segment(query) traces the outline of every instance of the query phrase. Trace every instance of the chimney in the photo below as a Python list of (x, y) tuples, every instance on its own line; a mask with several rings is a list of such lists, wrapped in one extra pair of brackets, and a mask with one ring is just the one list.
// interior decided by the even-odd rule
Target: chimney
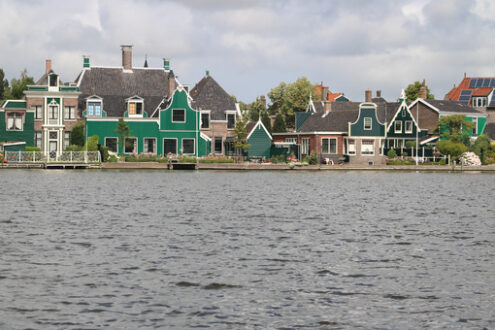
[(377, 98), (381, 98), (381, 90), (377, 90), (376, 92), (376, 96)]
[(427, 98), (427, 92), (426, 87), (425, 80), (423, 80), (422, 85), (418, 93), (418, 98), (425, 99)]
[(132, 70), (132, 45), (121, 45), (122, 53), (122, 65), (125, 71), (126, 70)]
[(326, 86), (322, 86), (321, 93), (321, 99), (322, 101), (326, 101), (328, 100), (329, 88)]
[(83, 55), (83, 68), (89, 68), (90, 66), (90, 57), (85, 55)]
[(325, 100), (324, 103), (324, 109), (325, 113), (327, 113), (331, 112), (332, 105), (330, 101)]
[(171, 70), (170, 69), (170, 59), (168, 58), (163, 58), (163, 68), (167, 71)]
[(175, 77), (173, 70), (170, 70), (169, 72), (168, 79), (169, 97), (172, 97), (177, 86), (176, 80)]
[(365, 102), (367, 102), (371, 103), (372, 101), (372, 91), (370, 90), (365, 90)]
[(52, 69), (52, 63), (51, 59), (46, 59), (46, 73), (49, 73)]

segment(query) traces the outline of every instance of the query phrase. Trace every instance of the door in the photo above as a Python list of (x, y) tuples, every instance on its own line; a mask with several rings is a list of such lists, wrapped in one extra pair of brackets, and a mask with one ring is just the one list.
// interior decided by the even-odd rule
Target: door
[(49, 144), (49, 152), (50, 158), (56, 158), (57, 152), (57, 141), (50, 141)]

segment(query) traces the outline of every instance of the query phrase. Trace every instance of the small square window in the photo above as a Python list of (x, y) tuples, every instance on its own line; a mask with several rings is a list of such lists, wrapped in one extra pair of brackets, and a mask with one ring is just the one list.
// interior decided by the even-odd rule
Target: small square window
[(185, 154), (194, 154), (195, 150), (194, 145), (194, 139), (182, 139), (182, 153)]
[(185, 122), (185, 109), (173, 109), (172, 114), (172, 122)]
[(7, 116), (7, 124), (6, 129), (12, 131), (19, 131), (23, 130), (23, 115), (24, 114), (12, 112), (14, 113), (8, 113)]
[(402, 133), (402, 121), (400, 120), (396, 120), (394, 124), (394, 132), (397, 133)]
[(412, 133), (413, 131), (413, 122), (411, 121), (406, 121), (405, 124), (405, 133)]
[(143, 145), (144, 150), (142, 150), (146, 153), (150, 153), (155, 154), (156, 152), (156, 139), (154, 138), (144, 138), (144, 147)]
[(108, 148), (109, 151), (116, 153), (118, 152), (118, 139), (116, 138), (111, 138), (107, 137), (106, 139), (105, 137), (105, 144)]
[(370, 117), (365, 117), (364, 120), (364, 130), (371, 130), (372, 128), (372, 118)]

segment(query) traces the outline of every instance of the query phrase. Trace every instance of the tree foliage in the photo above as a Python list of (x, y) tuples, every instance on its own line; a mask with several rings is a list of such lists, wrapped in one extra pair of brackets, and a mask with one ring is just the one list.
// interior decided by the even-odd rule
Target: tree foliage
[(467, 146), (463, 143), (461, 142), (457, 142), (449, 140), (441, 140), (436, 143), (437, 150), (438, 149), (442, 154), (446, 155), (450, 155), (452, 160), (453, 159), (458, 159), (462, 154), (468, 150)]
[(8, 89), (8, 81), (9, 80), (5, 79), (5, 74), (3, 70), (4, 69), (0, 69), (0, 100), (1, 102), (4, 98), (5, 94), (5, 90)]
[(287, 132), (287, 128), (282, 114), (280, 113), (278, 113), (275, 118), (273, 125), (272, 132), (275, 133), (282, 133)]
[(437, 123), (436, 131), (442, 139), (451, 141), (456, 142), (461, 142), (469, 146), (469, 132), (474, 128), (474, 124), (466, 119), (466, 115), (451, 115), (441, 117)]
[(125, 122), (123, 118), (119, 118), (119, 120), (117, 124), (117, 128), (115, 130), (119, 138), (119, 142), (120, 150), (124, 151), (124, 143), (126, 140), (130, 135), (131, 131)]
[(271, 122), (270, 118), (268, 114), (268, 111), (264, 110), (263, 113), (261, 120), (266, 129), (271, 133), (272, 131)]
[(99, 137), (100, 136), (94, 135), (90, 137), (89, 137), (86, 144), (83, 148), (82, 150), (89, 151), (98, 151), (98, 145)]
[(234, 141), (234, 147), (236, 150), (245, 151), (249, 148), (249, 145), (247, 140), (247, 136), (248, 134), (246, 128), (247, 121), (246, 117), (241, 118), (243, 119), (238, 119), (235, 124), (233, 135)]
[(70, 135), (70, 145), (74, 145), (83, 146), (85, 138), (84, 133), (84, 126), (83, 122), (79, 122), (74, 125)]
[[(422, 86), (422, 84), (420, 81), (416, 81), (415, 83), (409, 84), (405, 91), (407, 99), (410, 101), (414, 101), (418, 98), (419, 92)], [(427, 95), (427, 99), (434, 99), (434, 95), (432, 94), (431, 93), (427, 85), (426, 87)]]
[(266, 108), (264, 104), (259, 97), (256, 100), (251, 103), (247, 105), (247, 116), (249, 120), (254, 121), (258, 121), (260, 114), (266, 111)]
[(28, 76), (27, 71), (25, 68), (21, 73), (21, 74), (20, 78), (12, 78), (11, 81), (11, 87), (5, 90), (5, 99), (19, 99), (23, 98), (24, 94), (24, 91), (27, 90), (27, 86), (30, 85), (34, 85), (35, 83), (33, 77)]
[(483, 134), (478, 137), (475, 142), (473, 146), (473, 152), (477, 155), (478, 155), (480, 159), (483, 164), (486, 163), (486, 158), (490, 152), (491, 152), (492, 148), (489, 137)]

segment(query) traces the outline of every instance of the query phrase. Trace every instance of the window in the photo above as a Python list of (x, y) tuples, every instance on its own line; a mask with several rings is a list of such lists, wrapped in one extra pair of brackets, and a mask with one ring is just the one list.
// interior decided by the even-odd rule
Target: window
[(166, 155), (170, 153), (173, 154), (177, 154), (177, 140), (175, 139), (164, 139), (164, 145), (163, 149), (164, 151), (164, 155)]
[(356, 150), (355, 141), (354, 139), (349, 139), (348, 142), (348, 154), (350, 155), (354, 155), (356, 154)]
[(476, 117), (472, 117), (472, 122), (474, 126), (472, 130), (472, 135), (477, 135), (477, 134), (478, 118)]
[(288, 143), (293, 144), (297, 144), (297, 138), (285, 138), (285, 142)]
[(302, 138), (301, 153), (306, 155), (310, 153), (310, 138)]
[(397, 133), (402, 133), (402, 121), (398, 120), (397, 119), (394, 123), (394, 132)]
[(227, 129), (234, 129), (235, 125), (235, 114), (231, 113), (227, 113), (229, 114), (226, 114), (227, 122)]
[(128, 103), (128, 114), (129, 116), (136, 115), (142, 115), (143, 109), (143, 104), (142, 102), (138, 102), (134, 101)]
[(215, 137), (214, 140), (214, 153), (222, 153), (222, 137)]
[(370, 117), (365, 117), (364, 120), (364, 130), (371, 130), (372, 128), (372, 118)]
[(35, 134), (35, 146), (41, 149), (42, 147), (42, 132), (40, 131), (36, 131)]
[(106, 138), (105, 139), (105, 145), (107, 146), (109, 151), (116, 153), (118, 152), (118, 138), (112, 138), (108, 137)]
[(361, 155), (374, 155), (374, 140), (362, 140), (361, 143)]
[(154, 138), (144, 138), (144, 150), (142, 150), (146, 153), (150, 153), (155, 154), (156, 152), (156, 139)]
[(195, 146), (194, 139), (182, 139), (182, 153), (185, 154), (194, 154), (195, 150)]
[(49, 139), (52, 140), (57, 140), (58, 138), (58, 132), (56, 131), (50, 131), (49, 134)]
[(49, 78), (50, 87), (56, 87), (57, 85), (57, 75), (50, 75)]
[(172, 112), (172, 122), (185, 122), (185, 109), (173, 109)]
[(58, 119), (58, 105), (55, 104), (51, 104), (49, 107), (49, 114), (48, 112), (49, 119)]
[(137, 139), (135, 138), (126, 138), (125, 141), (125, 153), (136, 153), (137, 151)]
[(406, 112), (405, 108), (403, 108), (401, 114), (402, 112), (402, 117), (406, 117)]
[(405, 121), (405, 133), (412, 133), (413, 131), (413, 122), (409, 120), (410, 121)]
[(201, 128), (203, 129), (207, 129), (209, 128), (210, 118), (210, 113), (201, 113)]
[(99, 101), (91, 101), (93, 102), (88, 102), (87, 115), (89, 117), (94, 117), (92, 116), (101, 117), (102, 115), (102, 109), (101, 102)]
[(41, 106), (32, 106), (33, 111), (34, 109), (35, 119), (40, 120), (43, 118), (43, 114), (42, 113), (43, 107)]
[(23, 114), (22, 114), (14, 112), (7, 114), (7, 130), (10, 130), (19, 131), (23, 130)]
[(65, 106), (64, 109), (64, 119), (67, 120), (75, 120), (75, 107), (73, 106)]
[(336, 154), (337, 152), (337, 139), (335, 138), (322, 138), (321, 143), (321, 153), (324, 154)]
[(64, 144), (63, 145), (64, 149), (70, 145), (70, 132), (64, 132), (64, 142), (63, 140)]

